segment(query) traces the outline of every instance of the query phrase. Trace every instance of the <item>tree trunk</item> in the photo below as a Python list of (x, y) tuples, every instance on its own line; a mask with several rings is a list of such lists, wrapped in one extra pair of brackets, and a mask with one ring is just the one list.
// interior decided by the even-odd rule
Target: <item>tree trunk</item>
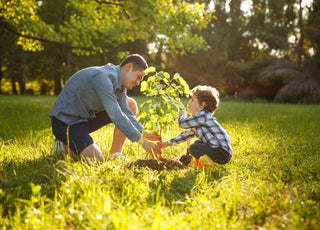
[[(298, 45), (299, 47), (299, 49), (303, 50), (304, 38), (304, 29), (303, 24), (302, 11), (303, 9), (301, 3), (302, 5), (302, 0), (299, 0), (299, 16), (298, 21), (300, 32), (300, 36)], [(297, 61), (299, 66), (302, 66), (302, 53), (300, 52), (298, 52), (298, 59)]]
[(25, 82), (23, 78), (18, 78), (18, 82), (20, 91), (20, 95), (25, 95), (26, 93), (26, 89)]
[(11, 79), (12, 93), (12, 94), (17, 95), (18, 93), (15, 83), (16, 83), (15, 72), (15, 71), (12, 64), (9, 65), (9, 70)]
[(27, 65), (26, 54), (22, 54), (24, 55), (20, 58), (22, 58), (22, 62), (23, 64), (20, 68), (20, 74), (18, 76), (18, 80), (17, 78), (18, 82), (20, 91), (20, 95), (24, 95), (27, 94), (26, 86), (27, 76)]
[(61, 81), (61, 69), (62, 51), (62, 47), (59, 47), (56, 57), (55, 64), (56, 66), (54, 74), (54, 95), (58, 95), (61, 91), (62, 90)]
[(61, 75), (59, 71), (57, 69), (54, 74), (54, 95), (58, 95), (61, 91), (62, 90), (61, 81)]
[(3, 76), (2, 67), (0, 62), (0, 94), (2, 94), (1, 85), (2, 80)]
[(15, 95), (19, 94), (18, 93), (15, 85), (15, 81), (16, 82), (14, 77), (11, 77), (11, 79), (12, 93)]

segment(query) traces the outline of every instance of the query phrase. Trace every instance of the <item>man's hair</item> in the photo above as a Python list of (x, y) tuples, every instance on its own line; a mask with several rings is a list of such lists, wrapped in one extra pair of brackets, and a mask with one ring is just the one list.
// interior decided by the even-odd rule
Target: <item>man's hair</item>
[(144, 70), (148, 68), (148, 65), (146, 61), (141, 55), (137, 54), (131, 54), (123, 60), (122, 61), (120, 64), (120, 67), (122, 67), (129, 63), (132, 63), (133, 65), (133, 71), (140, 70)]
[(219, 104), (219, 93), (217, 89), (213, 87), (209, 86), (204, 86), (200, 85), (193, 88), (190, 93), (191, 96), (195, 96), (198, 100), (200, 104), (204, 102), (205, 102), (205, 105), (204, 110), (214, 113), (217, 108), (218, 108)]

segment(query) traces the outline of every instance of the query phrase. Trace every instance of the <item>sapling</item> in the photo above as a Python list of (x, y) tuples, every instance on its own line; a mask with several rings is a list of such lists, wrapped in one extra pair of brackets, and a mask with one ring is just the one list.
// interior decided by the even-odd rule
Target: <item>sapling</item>
[(180, 99), (182, 97), (188, 97), (190, 92), (189, 86), (183, 78), (177, 73), (171, 77), (169, 73), (162, 71), (156, 73), (154, 67), (146, 69), (146, 72), (155, 72), (154, 75), (150, 76), (147, 80), (142, 82), (140, 91), (148, 98), (140, 107), (140, 112), (137, 118), (139, 122), (143, 123), (144, 127), (146, 131), (150, 131), (159, 135), (162, 135), (163, 131), (166, 127), (171, 127), (177, 119), (180, 110), (186, 109)]

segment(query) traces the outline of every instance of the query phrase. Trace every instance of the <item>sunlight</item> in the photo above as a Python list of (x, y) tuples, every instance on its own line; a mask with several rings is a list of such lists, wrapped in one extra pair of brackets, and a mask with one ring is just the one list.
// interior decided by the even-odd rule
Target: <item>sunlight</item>
[(241, 4), (241, 9), (245, 14), (245, 16), (249, 16), (251, 15), (251, 11), (250, 13), (252, 6), (252, 1), (246, 0), (247, 1), (243, 1)]
[(313, 0), (302, 0), (302, 4), (301, 2), (302, 7), (311, 7), (311, 3), (312, 5)]
[[(241, 10), (246, 13), (244, 14), (247, 16), (251, 15), (250, 10), (251, 12), (252, 4), (252, 0), (246, 0), (241, 3)], [(313, 0), (302, 0), (301, 6), (304, 7), (311, 7)], [(230, 1), (227, 1), (226, 4), (226, 9), (230, 9), (229, 8), (229, 6), (228, 6)], [(213, 3), (212, 5), (214, 5)], [(226, 10), (228, 11), (230, 10)]]

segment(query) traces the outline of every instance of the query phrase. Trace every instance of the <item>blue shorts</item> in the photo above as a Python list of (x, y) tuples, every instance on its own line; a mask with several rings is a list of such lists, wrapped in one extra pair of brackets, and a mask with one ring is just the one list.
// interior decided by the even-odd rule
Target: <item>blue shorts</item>
[[(69, 144), (72, 151), (78, 155), (88, 146), (94, 143), (93, 139), (89, 134), (112, 122), (106, 111), (102, 111), (97, 113), (95, 118), (86, 122), (83, 122), (70, 126), (66, 124), (54, 117), (51, 118), (52, 128), (53, 135), (59, 140), (63, 142), (66, 145), (68, 145), (67, 134), (67, 130), (69, 133)], [(69, 126), (69, 132), (67, 129)]]

